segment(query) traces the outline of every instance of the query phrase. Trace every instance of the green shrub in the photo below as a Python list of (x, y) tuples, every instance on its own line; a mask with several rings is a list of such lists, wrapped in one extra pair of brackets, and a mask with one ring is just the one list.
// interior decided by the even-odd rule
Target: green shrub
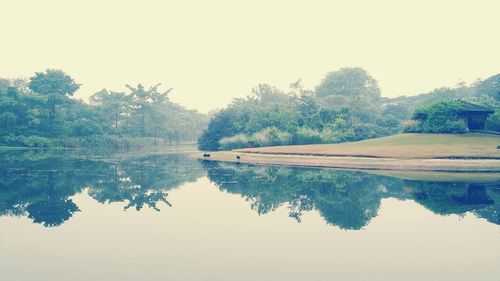
[(421, 121), (413, 120), (408, 120), (403, 123), (403, 132), (406, 133), (421, 133), (423, 132), (422, 127), (422, 123)]
[(7, 146), (25, 146), (25, 137), (21, 135), (17, 136), (10, 134), (8, 135), (6, 135), (1, 138), (1, 144)]
[(291, 138), (290, 133), (281, 131), (274, 127), (266, 128), (259, 131), (253, 134), (249, 139), (249, 143), (252, 147), (273, 146), (282, 145), (286, 145), (290, 144)]
[(228, 150), (241, 148), (254, 147), (272, 146), (285, 145), (289, 145), (291, 142), (291, 133), (281, 131), (274, 127), (263, 129), (249, 136), (242, 134), (238, 134), (234, 136), (222, 138), (219, 142), (220, 149), (224, 150)]
[[(373, 125), (369, 125), (357, 122), (348, 124), (344, 119), (339, 119), (335, 122), (330, 124), (320, 131), (305, 127), (294, 127), (286, 132), (279, 130), (275, 127), (265, 128), (249, 136), (242, 134), (238, 134), (234, 136), (222, 138), (219, 142), (219, 148), (223, 150), (227, 150), (250, 147), (259, 147), (285, 145), (292, 145), (334, 143), (344, 142), (376, 137), (379, 126)], [(293, 144), (292, 141), (292, 132), (293, 134)]]
[(288, 132), (278, 131), (277, 134), (279, 140), (279, 144), (276, 145), (290, 145), (292, 140), (291, 134)]
[(489, 117), (486, 121), (485, 125), (485, 129), (495, 131), (500, 131), (500, 110), (496, 110), (498, 111), (496, 112), (490, 116)]
[(250, 143), (252, 147), (259, 147), (266, 146), (270, 146), (270, 140), (268, 139), (268, 135), (265, 128), (262, 130), (257, 132), (253, 134), (252, 135), (250, 138)]
[(298, 144), (318, 144), (323, 143), (323, 140), (320, 132), (314, 130), (312, 129), (302, 127), (298, 129), (295, 143)]
[(37, 136), (29, 136), (24, 139), (24, 145), (28, 147), (35, 148), (44, 148), (51, 147), (52, 145), (51, 141), (48, 139), (43, 137)]
[(275, 146), (280, 144), (280, 140), (278, 134), (278, 130), (275, 128), (277, 127), (272, 127), (267, 130), (266, 135), (269, 141), (269, 143), (271, 146)]
[(461, 119), (460, 120), (450, 121), (446, 121), (446, 125), (445, 125), (447, 133), (452, 133), (456, 134), (465, 133), (467, 130), (467, 126), (465, 120)]
[(53, 144), (51, 140), (47, 138), (33, 135), (28, 137), (21, 135), (16, 136), (11, 134), (5, 136), (0, 138), (0, 145), (11, 146), (27, 147), (34, 148), (45, 148), (53, 146)]
[(338, 137), (338, 132), (331, 128), (325, 128), (321, 133), (321, 138), (324, 143), (336, 143), (340, 142), (339, 135)]
[(337, 143), (351, 141), (356, 139), (356, 133), (354, 129), (352, 128), (345, 129), (341, 131), (330, 127), (326, 127), (321, 133), (322, 143)]
[(408, 122), (404, 127), (403, 131), (409, 133), (461, 133), (465, 132), (467, 127), (464, 120), (459, 114), (461, 107), (460, 103), (456, 101), (440, 101), (435, 103), (425, 106), (416, 109), (412, 116), (413, 122)]
[(221, 150), (229, 150), (241, 148), (244, 148), (248, 146), (249, 140), (244, 134), (240, 134), (230, 137), (226, 137), (222, 138), (219, 142)]

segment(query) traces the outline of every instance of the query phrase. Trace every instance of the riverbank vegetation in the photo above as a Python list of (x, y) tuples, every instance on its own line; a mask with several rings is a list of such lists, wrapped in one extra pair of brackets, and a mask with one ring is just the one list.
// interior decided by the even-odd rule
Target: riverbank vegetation
[(194, 143), (206, 126), (207, 116), (194, 110), (189, 110), (168, 100), (168, 94), (173, 90), (160, 91), (160, 84), (148, 88), (141, 84), (134, 86), (127, 85), (128, 92), (117, 92), (104, 89), (91, 96), (90, 104), (72, 97), (81, 86), (63, 71), (50, 69), (43, 72), (39, 72), (28, 79), (0, 79), (0, 146), (41, 147), (61, 147), (76, 148), (81, 147), (100, 148), (114, 148), (165, 144)]
[(486, 129), (500, 131), (500, 74), (484, 80), (479, 80), (470, 85), (460, 84), (453, 88), (442, 88), (415, 96), (402, 96), (395, 98), (386, 98), (381, 96), (381, 91), (376, 80), (367, 72), (360, 68), (346, 68), (328, 73), (314, 90), (305, 89), (299, 80), (291, 84), (287, 92), (267, 84), (262, 84), (255, 87), (247, 98), (234, 100), (229, 106), (214, 115), (198, 142), (199, 148), (205, 150), (226, 150), (239, 148), (252, 147), (350, 142), (397, 134), (408, 128), (407, 133), (411, 131), (413, 113), (428, 109), (433, 104), (443, 102), (443, 116), (450, 120), (441, 124), (443, 132), (461, 133), (465, 131), (463, 121), (453, 119), (455, 113), (451, 99), (461, 99), (496, 110), (495, 114), (491, 115), (486, 122)]

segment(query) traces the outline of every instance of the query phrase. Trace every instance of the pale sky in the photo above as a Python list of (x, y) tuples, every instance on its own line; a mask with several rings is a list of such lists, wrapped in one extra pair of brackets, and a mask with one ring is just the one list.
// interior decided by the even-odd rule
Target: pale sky
[(411, 95), (428, 91), (441, 86), (455, 86), (461, 79), (467, 83), (500, 73), (500, 1), (312, 1), (234, 1), (124, 1), (106, 1), (0, 0), (0, 77), (10, 78), (19, 76), (28, 77), (37, 71), (53, 68), (62, 69), (82, 85), (76, 96), (84, 99), (103, 88), (125, 92), (125, 83), (151, 85), (162, 82), (164, 89), (174, 87), (170, 100), (204, 112), (226, 106), (233, 98), (246, 96), (258, 83), (269, 83), (286, 90), (289, 83), (301, 78), (306, 87), (313, 88), (330, 71), (345, 67), (363, 67), (379, 81), (383, 96)]

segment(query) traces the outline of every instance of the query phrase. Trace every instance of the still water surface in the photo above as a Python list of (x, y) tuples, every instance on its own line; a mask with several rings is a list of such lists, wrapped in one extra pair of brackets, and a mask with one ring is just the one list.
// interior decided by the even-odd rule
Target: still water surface
[(461, 181), (441, 179), (437, 181), (408, 180), (359, 172), (318, 169), (201, 162), (180, 151), (168, 151), (150, 154), (124, 154), (103, 156), (62, 153), (17, 151), (0, 153), (0, 280), (278, 280), (500, 280), (500, 183), (499, 179)]

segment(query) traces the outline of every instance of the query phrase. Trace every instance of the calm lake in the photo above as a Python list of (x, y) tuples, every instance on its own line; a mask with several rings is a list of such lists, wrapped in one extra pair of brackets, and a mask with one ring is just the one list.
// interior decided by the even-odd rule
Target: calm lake
[(0, 281), (25, 280), (322, 280), (500, 280), (500, 180), (493, 176), (477, 180), (475, 176), (443, 178), (437, 175), (426, 181), (418, 180), (418, 174), (401, 178), (351, 171), (206, 162), (189, 157), (189, 148), (149, 153), (125, 153), (110, 155), (87, 155), (83, 153), (39, 151), (0, 151)]

